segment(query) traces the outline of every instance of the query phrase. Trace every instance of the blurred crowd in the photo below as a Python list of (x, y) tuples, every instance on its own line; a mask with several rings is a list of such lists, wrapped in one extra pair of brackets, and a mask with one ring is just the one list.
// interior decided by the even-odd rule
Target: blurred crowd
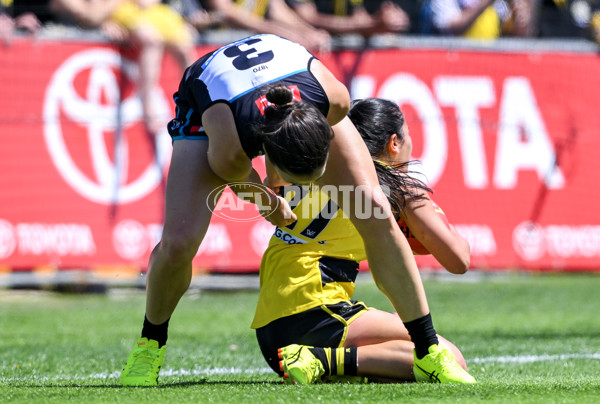
[(331, 44), (331, 36), (353, 34), (369, 37), (377, 34), (462, 36), (477, 39), (492, 39), (500, 37), (583, 38), (598, 42), (600, 30), (600, 0), (161, 0), (0, 0), (0, 39), (8, 45), (15, 35), (38, 33), (46, 24), (65, 24), (89, 30), (99, 30), (114, 41), (148, 41), (150, 36), (170, 47), (187, 48), (202, 31), (229, 28), (277, 34), (300, 43), (315, 51), (327, 51)]
[(97, 32), (116, 44), (134, 49), (139, 68), (139, 92), (148, 131), (153, 134), (165, 127), (165, 119), (152, 110), (151, 93), (160, 77), (161, 60), (165, 51), (171, 53), (184, 71), (196, 58), (194, 47), (201, 33), (211, 30), (231, 29), (276, 34), (297, 42), (316, 52), (326, 52), (331, 49), (332, 37), (351, 34), (369, 38), (375, 35), (415, 35), (463, 37), (482, 40), (491, 40), (502, 37), (553, 38), (582, 38), (600, 43), (600, 0), (149, 0), (0, 0), (0, 40), (4, 46), (9, 46), (16, 36), (37, 35), (47, 26), (65, 26)]

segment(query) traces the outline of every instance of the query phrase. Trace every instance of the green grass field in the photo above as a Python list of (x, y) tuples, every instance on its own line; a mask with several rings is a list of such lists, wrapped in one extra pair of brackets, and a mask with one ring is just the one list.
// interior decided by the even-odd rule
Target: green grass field
[[(600, 274), (513, 274), (504, 276), (474, 277), (465, 279), (484, 278), (476, 282), (454, 282), (432, 279), (425, 283), (436, 329), (462, 349), (470, 371), (480, 382), (473, 386), (418, 384), (393, 384), (286, 386), (266, 367), (249, 326), (258, 292), (222, 292), (190, 291), (182, 300), (172, 319), (167, 354), (157, 388), (121, 388), (118, 376), (131, 347), (139, 334), (143, 317), (144, 296), (142, 291), (118, 289), (102, 295), (68, 294), (27, 291), (0, 291), (0, 401), (26, 403), (66, 402), (103, 403), (277, 403), (284, 402), (309, 403), (412, 402), (416, 403), (485, 402), (510, 403), (600, 403), (600, 324), (598, 291), (600, 287)], [(390, 306), (369, 280), (358, 283), (356, 297), (375, 307), (390, 310)]]

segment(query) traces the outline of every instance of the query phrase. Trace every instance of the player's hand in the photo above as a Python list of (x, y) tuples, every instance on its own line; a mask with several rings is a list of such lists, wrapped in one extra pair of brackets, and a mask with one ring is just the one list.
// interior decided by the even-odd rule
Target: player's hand
[(268, 221), (272, 224), (278, 227), (283, 227), (289, 225), (297, 220), (297, 216), (293, 212), (287, 200), (277, 195), (274, 195), (273, 204), (267, 209), (260, 209), (259, 211), (262, 216)]

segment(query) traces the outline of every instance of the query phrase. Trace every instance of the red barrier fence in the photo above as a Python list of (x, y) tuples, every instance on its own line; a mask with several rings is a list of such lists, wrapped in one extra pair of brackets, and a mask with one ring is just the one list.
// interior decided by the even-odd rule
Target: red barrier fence
[[(404, 110), (414, 145), (413, 157), (422, 161), (421, 167), (449, 219), (471, 243), (473, 268), (597, 270), (600, 256), (600, 193), (597, 189), (600, 141), (600, 59), (596, 54), (415, 49), (380, 49), (361, 51), (340, 51), (321, 58), (349, 86), (353, 98), (376, 96), (396, 100)], [(136, 66), (109, 45), (99, 43), (19, 40), (10, 47), (0, 48), (0, 188), (0, 267), (18, 270), (40, 267), (98, 269), (117, 266), (144, 269), (150, 252), (160, 236), (164, 182), (171, 146), (166, 132), (154, 139), (145, 134), (135, 83)], [(253, 206), (236, 205), (235, 221), (216, 216), (195, 260), (195, 267), (221, 271), (257, 271), (262, 252), (274, 228), (257, 216)], [(173, 109), (171, 96), (177, 87), (181, 72), (170, 58), (165, 60), (161, 85), (154, 94), (156, 107), (169, 116)], [(421, 266), (437, 267), (432, 257), (419, 256)], [(213, 48), (198, 47), (200, 54)]]

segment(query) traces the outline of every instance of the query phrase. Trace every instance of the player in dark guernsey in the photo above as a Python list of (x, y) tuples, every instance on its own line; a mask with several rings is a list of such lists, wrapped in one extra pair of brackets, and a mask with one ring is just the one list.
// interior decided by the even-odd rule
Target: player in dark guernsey
[[(297, 218), (284, 198), (264, 191), (261, 179), (252, 167), (252, 159), (264, 152), (269, 184), (281, 182), (306, 184), (313, 183), (337, 187), (339, 201), (343, 201), (342, 186), (353, 195), (343, 207), (363, 239), (372, 273), (402, 318), (414, 344), (417, 358), (421, 366), (436, 374), (451, 374), (454, 368), (438, 354), (439, 342), (431, 318), (423, 286), (408, 243), (396, 224), (388, 200), (381, 189), (368, 151), (358, 133), (346, 115), (350, 105), (348, 90), (320, 61), (300, 45), (273, 35), (257, 35), (228, 44), (203, 57), (187, 69), (175, 94), (176, 116), (167, 127), (173, 139), (173, 150), (166, 189), (165, 220), (160, 242), (154, 249), (149, 260), (145, 317), (140, 339), (136, 342), (121, 376), (123, 385), (156, 385), (159, 370), (165, 355), (169, 320), (181, 297), (189, 287), (192, 273), (192, 261), (206, 233), (217, 198), (208, 198), (214, 190), (228, 184), (245, 182), (244, 192), (255, 196), (253, 201), (263, 208), (261, 213), (273, 224), (284, 228)], [(357, 215), (356, 197), (359, 192), (369, 210), (365, 215)]]

